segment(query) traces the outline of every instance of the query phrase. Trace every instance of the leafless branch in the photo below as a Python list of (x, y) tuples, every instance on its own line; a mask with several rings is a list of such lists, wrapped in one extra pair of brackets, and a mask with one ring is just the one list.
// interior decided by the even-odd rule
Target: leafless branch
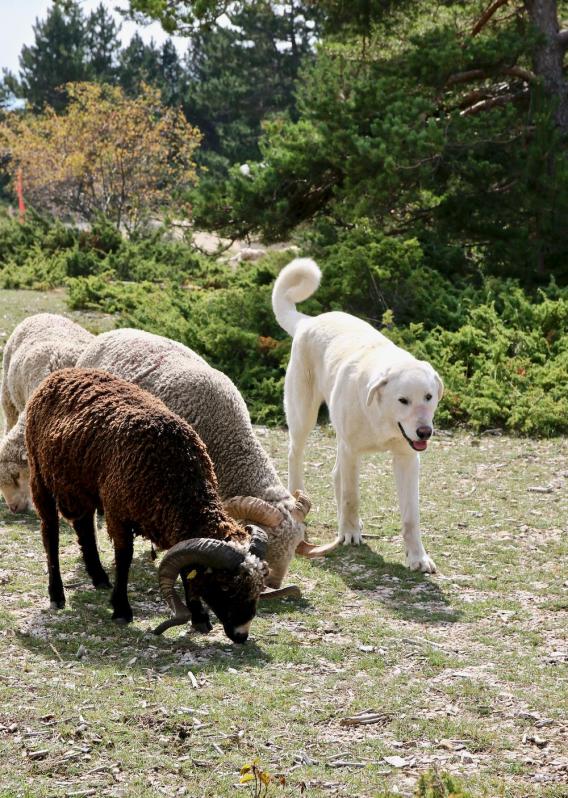
[(529, 70), (518, 66), (514, 65), (512, 66), (503, 68), (491, 73), (481, 69), (469, 70), (451, 75), (446, 82), (446, 86), (450, 86), (488, 78), (492, 75), (507, 75), (517, 77), (528, 83), (534, 83), (538, 80), (535, 74)]

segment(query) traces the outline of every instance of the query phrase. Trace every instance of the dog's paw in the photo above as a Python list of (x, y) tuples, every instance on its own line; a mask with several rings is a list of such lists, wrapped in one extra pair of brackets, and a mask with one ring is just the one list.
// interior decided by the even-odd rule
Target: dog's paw
[(407, 565), (411, 571), (419, 571), (423, 573), (429, 573), (431, 574), (436, 573), (437, 569), (433, 560), (424, 552), (422, 555), (416, 555), (414, 556), (407, 554)]
[(343, 530), (340, 534), (342, 541), (343, 545), (360, 545), (362, 542), (362, 524), (360, 521), (358, 527), (354, 529)]

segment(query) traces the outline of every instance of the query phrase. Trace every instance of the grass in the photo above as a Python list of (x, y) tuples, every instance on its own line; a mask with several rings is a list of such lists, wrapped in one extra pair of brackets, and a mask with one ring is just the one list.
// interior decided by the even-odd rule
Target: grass
[[(330, 796), (374, 798), (388, 791), (411, 796), (421, 773), (434, 768), (457, 776), (473, 796), (566, 798), (568, 794), (568, 655), (565, 632), (568, 591), (565, 480), (568, 470), (565, 440), (540, 441), (460, 434), (438, 436), (423, 459), (421, 508), (427, 548), (440, 570), (433, 578), (405, 570), (389, 458), (370, 457), (362, 470), (362, 512), (368, 536), (363, 547), (338, 550), (323, 561), (294, 560), (290, 574), (302, 589), (303, 599), (263, 604), (245, 647), (233, 646), (217, 625), (208, 637), (175, 629), (156, 639), (148, 631), (165, 616), (147, 543), (137, 540), (129, 590), (136, 620), (126, 629), (112, 625), (106, 595), (90, 588), (72, 531), (63, 524), (61, 549), (68, 608), (58, 613), (49, 612), (44, 557), (35, 515), (13, 516), (0, 506), (0, 798), (97, 795), (133, 798), (185, 795), (195, 798), (254, 795), (251, 785), (240, 785), (240, 767), (255, 760), (274, 777), (267, 796)], [(313, 540), (330, 540), (335, 532), (335, 514), (330, 475), (334, 457), (334, 438), (324, 426), (312, 434), (307, 455), (307, 484), (313, 503), (308, 531)], [(286, 432), (258, 429), (283, 476), (286, 470)], [(364, 710), (377, 712), (375, 724), (345, 726), (345, 720)], [(102, 559), (112, 569), (109, 539), (99, 534)]]

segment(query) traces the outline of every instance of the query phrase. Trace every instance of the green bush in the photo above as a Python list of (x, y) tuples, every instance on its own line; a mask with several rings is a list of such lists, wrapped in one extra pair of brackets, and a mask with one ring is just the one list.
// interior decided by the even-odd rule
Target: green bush
[(0, 287), (43, 289), (65, 284), (67, 278), (112, 275), (116, 280), (140, 282), (172, 282), (218, 287), (224, 283), (227, 269), (194, 252), (183, 242), (164, 241), (165, 228), (146, 235), (139, 235), (134, 239), (126, 239), (104, 218), (97, 220), (89, 230), (78, 231), (59, 222), (51, 222), (30, 213), (26, 222), (21, 224), (5, 215), (0, 217)]
[[(394, 324), (396, 317), (389, 308), (378, 325), (395, 342), (434, 364), (444, 379), (446, 391), (438, 412), (438, 423), (443, 426), (465, 424), (476, 430), (495, 428), (538, 436), (568, 433), (568, 396), (566, 389), (568, 370), (568, 292), (561, 292), (555, 285), (531, 298), (512, 281), (491, 280), (474, 291), (470, 287), (460, 291), (445, 285), (448, 302), (433, 313), (427, 323)], [(69, 287), (72, 306), (95, 307), (121, 315), (121, 323), (177, 338), (204, 356), (211, 364), (228, 374), (243, 392), (255, 421), (280, 424), (283, 420), (282, 387), (291, 342), (275, 322), (270, 303), (271, 285), (286, 255), (279, 255), (252, 266), (242, 264), (237, 275), (227, 277), (227, 286), (215, 290), (199, 287), (191, 290), (172, 284), (157, 287), (149, 283), (125, 285), (100, 276), (74, 280)], [(321, 291), (302, 308), (311, 314), (340, 306), (340, 287), (326, 284), (329, 265), (325, 264)], [(453, 316), (448, 329), (436, 323), (437, 317)], [(345, 304), (358, 301), (354, 291)], [(361, 301), (368, 301), (364, 291), (360, 292)]]
[[(462, 424), (476, 430), (498, 428), (527, 435), (544, 436), (568, 433), (568, 291), (554, 284), (530, 294), (512, 279), (485, 278), (465, 285), (453, 283), (431, 267), (417, 240), (390, 240), (363, 224), (325, 244), (313, 242), (324, 275), (318, 292), (301, 307), (309, 315), (340, 308), (369, 320), (396, 343), (435, 365), (447, 388), (437, 416), (440, 426)], [(291, 257), (285, 252), (270, 255), (253, 264), (241, 263), (236, 271), (192, 251), (184, 242), (165, 242), (159, 233), (128, 241), (101, 225), (84, 234), (38, 220), (23, 225), (0, 219), (0, 231), (6, 229), (6, 239), (0, 239), (0, 286), (17, 288), (68, 285), (71, 308), (99, 309), (117, 315), (122, 325), (141, 328), (182, 341), (236, 381), (248, 404), (254, 420), (264, 423), (283, 423), (282, 387), (291, 341), (275, 322), (269, 298), (277, 272)]]

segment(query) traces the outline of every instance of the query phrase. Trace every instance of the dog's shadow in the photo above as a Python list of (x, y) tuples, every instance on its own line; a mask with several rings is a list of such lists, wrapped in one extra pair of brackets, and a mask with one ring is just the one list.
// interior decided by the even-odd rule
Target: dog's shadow
[(324, 558), (310, 560), (314, 567), (337, 574), (350, 589), (361, 593), (363, 597), (379, 602), (395, 615), (404, 619), (430, 625), (453, 623), (461, 619), (461, 612), (452, 606), (442, 588), (436, 581), (436, 576), (411, 571), (401, 564), (388, 561), (365, 544), (359, 546), (339, 547)]

